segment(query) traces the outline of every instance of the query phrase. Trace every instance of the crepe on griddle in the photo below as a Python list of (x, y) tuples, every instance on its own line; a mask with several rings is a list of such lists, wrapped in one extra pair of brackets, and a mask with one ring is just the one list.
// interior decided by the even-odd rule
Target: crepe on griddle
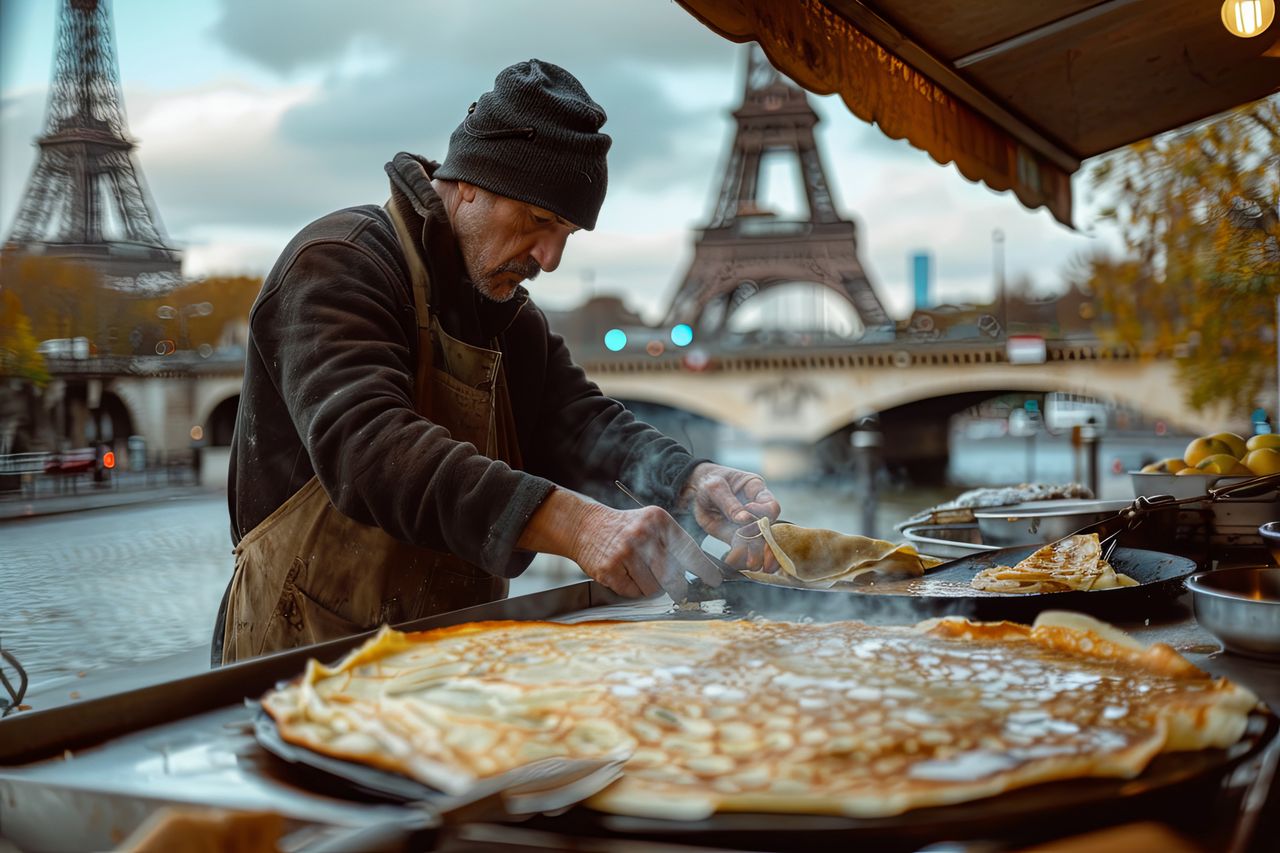
[(1047, 544), (1013, 567), (995, 566), (980, 571), (970, 582), (973, 588), (985, 591), (1018, 594), (1045, 593), (1075, 590), (1089, 591), (1139, 585), (1136, 580), (1115, 570), (1107, 561), (1101, 559), (1100, 541), (1097, 534), (1069, 536), (1059, 541)]
[(1212, 679), (1166, 645), (1144, 646), (1106, 624), (1080, 614), (1043, 613), (1034, 626), (939, 618), (912, 627), (744, 620), (563, 623), (488, 621), (406, 635), (386, 628), (332, 668), (310, 661), (304, 675), (261, 699), (286, 741), (321, 753), (394, 771), (452, 792), (542, 758), (626, 757), (622, 777), (587, 802), (600, 810), (670, 819), (701, 819), (717, 811), (786, 812), (886, 816), (925, 806), (965, 802), (1039, 782), (1082, 777), (1135, 777), (1161, 751), (1225, 747), (1241, 739), (1257, 697), (1224, 679)]
[(743, 571), (744, 576), (757, 581), (779, 585), (823, 589), (828, 589), (838, 584), (849, 584), (867, 575), (899, 577), (920, 577), (924, 571), (940, 562), (932, 558), (922, 556), (909, 544), (896, 544), (882, 540), (817, 528), (807, 528), (788, 523), (770, 523), (766, 517), (758, 522), (759, 531), (779, 563), (779, 572)]

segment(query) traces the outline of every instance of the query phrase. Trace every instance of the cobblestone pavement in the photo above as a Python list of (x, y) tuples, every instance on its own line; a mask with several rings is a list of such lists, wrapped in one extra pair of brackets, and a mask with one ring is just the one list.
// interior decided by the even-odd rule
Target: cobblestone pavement
[(208, 642), (215, 610), (233, 566), (225, 500), (220, 494), (200, 497), (9, 522), (0, 527), (0, 642), (25, 664), (34, 688), (50, 679), (91, 669), (161, 657)]
[[(234, 567), (225, 497), (218, 494), (160, 502), (0, 523), (0, 642), (25, 665), (34, 690), (51, 680), (91, 670), (156, 659), (209, 643), (216, 609)], [(580, 580), (583, 576), (571, 562), (541, 556), (534, 567), (512, 583), (512, 594), (523, 594)]]

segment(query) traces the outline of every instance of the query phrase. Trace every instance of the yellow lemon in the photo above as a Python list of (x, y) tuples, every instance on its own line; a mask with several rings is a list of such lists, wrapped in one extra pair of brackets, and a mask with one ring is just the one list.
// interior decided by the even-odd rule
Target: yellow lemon
[(1246, 440), (1240, 435), (1230, 432), (1220, 432), (1207, 437), (1211, 439), (1219, 441), (1227, 445), (1231, 448), (1231, 455), (1238, 459), (1242, 459), (1248, 451)]
[(1247, 476), (1252, 472), (1242, 464), (1239, 460), (1229, 454), (1215, 454), (1202, 460), (1196, 467), (1204, 473), (1243, 476)]
[(1144, 473), (1175, 473), (1187, 467), (1186, 463), (1180, 458), (1170, 458), (1147, 464), (1140, 470)]
[(1269, 447), (1262, 447), (1249, 452), (1243, 461), (1244, 466), (1248, 468), (1253, 474), (1262, 475), (1280, 473), (1280, 449)]
[(1199, 437), (1190, 442), (1184, 453), (1183, 459), (1188, 466), (1197, 466), (1206, 458), (1216, 455), (1228, 455), (1235, 459), (1231, 446), (1213, 437)]
[(1246, 442), (1246, 446), (1247, 450), (1251, 451), (1268, 448), (1280, 448), (1280, 434), (1274, 433), (1268, 433), (1251, 436)]

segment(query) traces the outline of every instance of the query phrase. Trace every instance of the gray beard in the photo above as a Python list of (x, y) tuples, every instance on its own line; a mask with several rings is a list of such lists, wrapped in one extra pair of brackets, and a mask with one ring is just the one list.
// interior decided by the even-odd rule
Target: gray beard
[(516, 293), (516, 288), (512, 287), (504, 296), (495, 295), (492, 286), (487, 279), (483, 280), (474, 280), (473, 284), (481, 297), (491, 302), (498, 303), (503, 303), (508, 301), (514, 297)]
[(504, 296), (495, 295), (491, 279), (507, 273), (515, 273), (521, 275), (524, 281), (531, 281), (537, 278), (541, 271), (540, 265), (531, 258), (525, 263), (509, 261), (501, 265), (484, 278), (473, 278), (473, 284), (481, 295), (492, 302), (501, 303), (508, 301), (516, 294), (518, 285), (511, 287), (508, 293)]

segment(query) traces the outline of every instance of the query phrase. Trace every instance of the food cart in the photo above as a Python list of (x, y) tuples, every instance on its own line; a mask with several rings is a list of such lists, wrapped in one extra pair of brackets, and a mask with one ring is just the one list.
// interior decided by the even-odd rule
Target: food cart
[[(735, 814), (691, 822), (620, 817), (573, 806), (572, 791), (544, 790), (535, 814), (517, 810), (495, 790), (467, 798), (398, 797), (326, 771), (301, 755), (295, 762), (264, 747), (251, 701), (278, 681), (298, 675), (307, 659), (334, 660), (365, 638), (353, 637), (160, 683), (129, 684), (129, 675), (101, 674), (83, 680), (77, 697), (32, 695), (29, 709), (0, 721), (0, 833), (24, 850), (100, 849), (120, 843), (162, 807), (178, 805), (275, 812), (287, 823), (286, 849), (592, 850), (809, 849), (836, 846), (905, 851), (945, 842), (963, 850), (1010, 849), (1118, 823), (1159, 820), (1206, 849), (1264, 849), (1280, 807), (1275, 716), (1259, 713), (1238, 747), (1191, 756), (1163, 756), (1134, 781), (1088, 780), (1033, 787), (959, 806), (922, 809), (891, 818)], [(840, 92), (853, 113), (930, 152), (935, 159), (1071, 224), (1071, 175), (1084, 159), (1273, 92), (1280, 74), (1270, 43), (1236, 41), (1218, 24), (1216, 4), (1185, 0), (1158, 4), (1111, 0), (1032, 5), (1015, 0), (941, 5), (909, 0), (803, 0), (789, 5), (757, 0), (680, 0), (694, 15), (730, 39), (759, 41), (777, 66), (815, 93)], [(693, 607), (673, 608), (669, 600), (625, 603), (592, 581), (425, 619), (402, 627), (416, 631), (479, 620), (692, 619), (808, 615), (804, 598), (736, 599), (722, 590), (698, 590)], [(1280, 663), (1223, 653), (1219, 642), (1196, 622), (1189, 595), (1178, 588), (1157, 607), (1139, 604), (1111, 618), (1143, 642), (1165, 642), (1198, 666), (1250, 689), (1272, 708), (1280, 707)], [(822, 607), (822, 618), (874, 618), (874, 612)]]

